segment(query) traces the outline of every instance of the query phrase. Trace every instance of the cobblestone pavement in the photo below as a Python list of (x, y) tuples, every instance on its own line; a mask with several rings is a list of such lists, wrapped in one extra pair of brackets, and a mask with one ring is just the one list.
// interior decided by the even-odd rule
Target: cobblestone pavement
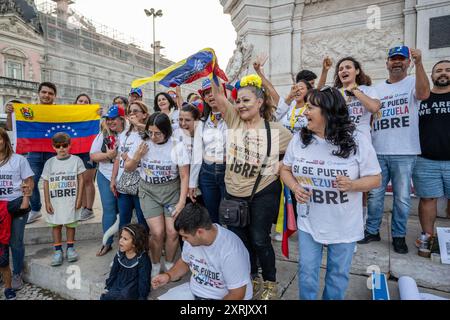
[[(15, 293), (17, 294), (16, 300), (65, 300), (56, 294), (49, 291), (36, 286), (29, 283), (25, 283), (23, 288)], [(0, 300), (5, 300), (4, 293), (4, 288), (3, 284), (0, 279)]]

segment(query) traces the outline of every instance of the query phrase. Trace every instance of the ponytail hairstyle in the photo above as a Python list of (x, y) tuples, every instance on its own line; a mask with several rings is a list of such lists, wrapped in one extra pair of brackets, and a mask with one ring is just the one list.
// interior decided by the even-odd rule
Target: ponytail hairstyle
[(192, 113), (191, 114), (193, 118), (195, 122), (196, 121), (200, 119), (201, 115), (200, 111), (193, 105), (189, 103), (186, 103), (181, 109), (181, 111), (186, 112)]
[(262, 80), (259, 76), (255, 74), (251, 74), (244, 77), (236, 83), (235, 87), (237, 92), (241, 89), (244, 88), (248, 89), (254, 93), (257, 98), (263, 99), (263, 103), (259, 111), (262, 118), (268, 121), (274, 121), (274, 115), (275, 106), (272, 99), (268, 93), (264, 89), (262, 85)]

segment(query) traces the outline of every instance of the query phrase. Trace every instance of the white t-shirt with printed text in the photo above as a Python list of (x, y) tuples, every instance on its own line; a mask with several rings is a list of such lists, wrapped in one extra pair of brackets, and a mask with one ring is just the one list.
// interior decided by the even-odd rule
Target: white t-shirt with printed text
[(82, 208), (76, 210), (76, 200), (78, 192), (78, 183), (77, 176), (87, 170), (86, 169), (82, 161), (78, 156), (70, 155), (70, 157), (62, 160), (57, 159), (56, 156), (51, 158), (45, 163), (42, 175), (43, 180), (48, 181), (50, 197), (50, 201), (54, 210), (54, 214), (47, 214), (46, 219), (48, 223), (59, 225), (68, 224), (78, 221)]
[(372, 142), (377, 154), (384, 155), (416, 155), (421, 153), (418, 124), (418, 113), (420, 105), (420, 101), (415, 98), (415, 76), (408, 76), (400, 82), (389, 84), (385, 81), (375, 86), (375, 88), (380, 98), (382, 104), (379, 112), (375, 113), (372, 129)]
[(138, 132), (134, 131), (130, 132), (131, 133), (127, 136), (126, 132), (125, 131), (118, 135), (119, 141), (118, 153), (119, 161), (119, 166), (118, 173), (116, 179), (116, 183), (118, 182), (124, 171), (125, 160), (122, 157), (123, 154), (128, 152), (134, 148), (137, 148), (142, 141), (143, 141)]
[(296, 107), (297, 104), (295, 100), (289, 105), (287, 105), (284, 99), (280, 97), (279, 103), (275, 112), (275, 117), (282, 125), (293, 133), (299, 132), (302, 128), (307, 126), (308, 122), (306, 117), (303, 115), (306, 109), (305, 107), (297, 108)]
[(250, 263), (248, 251), (238, 236), (232, 232), (224, 228), (217, 224), (215, 224), (218, 230), (216, 238), (210, 246), (193, 246), (185, 240), (182, 251), (182, 259), (189, 267), (191, 272), (190, 287), (193, 294), (199, 297), (208, 299), (221, 300), (228, 294), (229, 290), (246, 286), (245, 300), (250, 300), (253, 295), (253, 290), (250, 275)]
[(366, 176), (378, 175), (381, 171), (374, 149), (365, 136), (358, 132), (354, 135), (358, 146), (356, 154), (352, 154), (346, 159), (335, 156), (331, 153), (338, 148), (314, 135), (312, 142), (304, 149), (300, 135), (296, 134), (290, 143), (283, 160), (284, 165), (291, 167), (293, 175), (302, 186), (313, 192), (309, 204), (309, 214), (305, 217), (299, 216), (297, 221), (299, 229), (310, 234), (315, 241), (323, 244), (348, 243), (357, 241), (364, 238), (362, 200), (362, 192), (342, 192), (337, 189), (336, 176), (341, 175), (349, 177), (353, 180)]
[(21, 189), (22, 181), (34, 175), (34, 174), (26, 158), (21, 155), (13, 153), (9, 161), (2, 166), (0, 166), (0, 201), (11, 201), (23, 196)]
[[(372, 113), (367, 110), (361, 102), (360, 100), (355, 97), (347, 97), (344, 90), (341, 87), (340, 91), (343, 92), (344, 98), (348, 100), (347, 105), (350, 117), (352, 121), (356, 126), (356, 129), (365, 135), (370, 142), (371, 139), (371, 133), (370, 135), (371, 127), (370, 122)], [(365, 85), (361, 85), (357, 87), (359, 90), (370, 98), (379, 100), (380, 99), (374, 87)]]
[[(166, 143), (160, 145), (153, 142), (150, 139), (146, 141), (149, 150), (145, 156), (141, 159), (139, 171), (142, 180), (151, 184), (163, 184), (174, 180), (179, 177), (179, 171), (178, 167), (184, 166), (190, 164), (190, 159), (188, 151), (183, 143), (178, 143), (174, 138), (170, 138)], [(128, 155), (130, 158), (134, 158), (135, 153), (137, 150), (138, 146), (136, 146), (130, 151)]]
[[(113, 162), (112, 162), (108, 160), (106, 161), (102, 161), (98, 163), (98, 169), (101, 174), (108, 180), (111, 181), (112, 174), (113, 168)], [(102, 148), (104, 137), (103, 133), (99, 133), (94, 140), (91, 146), (90, 154), (92, 154), (102, 152), (101, 148)]]

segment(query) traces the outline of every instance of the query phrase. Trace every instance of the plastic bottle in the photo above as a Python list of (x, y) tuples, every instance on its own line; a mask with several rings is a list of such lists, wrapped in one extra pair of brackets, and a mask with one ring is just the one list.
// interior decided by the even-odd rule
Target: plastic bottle
[[(297, 211), (298, 215), (302, 218), (304, 218), (308, 217), (310, 209), (310, 205), (309, 200), (305, 203), (302, 203), (304, 204), (298, 202), (297, 205)], [(302, 188), (309, 192), (309, 189), (305, 187), (301, 186), (304, 187)]]

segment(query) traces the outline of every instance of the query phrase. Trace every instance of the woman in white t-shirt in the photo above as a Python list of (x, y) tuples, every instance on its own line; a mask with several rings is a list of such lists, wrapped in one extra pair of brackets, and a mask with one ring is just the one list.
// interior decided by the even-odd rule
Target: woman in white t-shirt
[[(118, 135), (124, 131), (126, 123), (125, 116), (125, 112), (124, 108), (118, 105), (112, 105), (103, 117), (106, 118), (103, 131), (96, 136), (91, 147), (90, 154), (91, 160), (99, 163), (97, 174), (97, 183), (101, 199), (103, 212), (102, 221), (102, 226), (104, 234), (115, 224), (117, 217), (119, 213), (117, 199), (118, 195), (113, 193), (110, 188), (110, 183), (112, 175), (113, 165), (115, 159), (117, 155)], [(96, 256), (103, 256), (112, 249), (113, 236), (110, 236), (98, 252)]]
[(160, 92), (155, 96), (154, 103), (154, 111), (157, 112), (161, 112), (167, 115), (170, 119), (173, 130), (178, 129), (179, 127), (179, 123), (178, 119), (179, 115), (179, 111), (176, 103), (169, 94), (164, 92)]
[(320, 285), (319, 278), (323, 247), (328, 244), (327, 255), (327, 267), (323, 299), (343, 299), (348, 285), (349, 273), (356, 241), (364, 237), (362, 206), (362, 193), (378, 187), (381, 181), (380, 169), (374, 149), (365, 136), (355, 131), (355, 127), (350, 119), (345, 101), (338, 90), (326, 86), (320, 90), (314, 89), (307, 94), (308, 106), (305, 114), (309, 124), (291, 140), (284, 158), (281, 173), (282, 180), (294, 193), (297, 201), (299, 246), (299, 299), (317, 299)]
[(202, 83), (201, 89), (198, 91), (203, 100), (203, 110), (201, 118), (196, 128), (194, 138), (192, 160), (190, 169), (189, 186), (189, 196), (193, 203), (197, 201), (196, 197), (199, 189), (202, 195), (202, 199), (209, 213), (213, 223), (219, 223), (219, 206), (221, 201), (225, 195), (225, 184), (224, 180), (226, 167), (225, 163), (226, 153), (226, 136), (228, 128), (213, 96), (210, 79), (206, 78)]
[(336, 66), (334, 78), (334, 86), (340, 91), (346, 102), (349, 112), (350, 118), (356, 126), (356, 129), (362, 133), (371, 141), (370, 129), (371, 127), (371, 118), (372, 114), (378, 112), (381, 106), (381, 102), (375, 89), (371, 86), (372, 82), (369, 76), (365, 74), (359, 62), (352, 57), (346, 57), (339, 60)]
[(192, 152), (193, 148), (194, 136), (196, 124), (199, 120), (201, 115), (198, 109), (193, 105), (188, 103), (183, 106), (180, 111), (179, 118), (179, 128), (174, 131), (174, 138), (179, 142), (184, 143), (189, 153), (190, 159), (192, 159)]
[(128, 129), (121, 132), (118, 136), (118, 149), (117, 156), (114, 162), (110, 186), (112, 192), (118, 195), (117, 199), (119, 212), (119, 229), (131, 222), (133, 210), (135, 210), (138, 223), (142, 224), (148, 232), (148, 226), (141, 208), (138, 195), (128, 194), (123, 191), (117, 189), (117, 185), (125, 170), (124, 169), (125, 162), (128, 156), (128, 152), (139, 145), (142, 142), (141, 135), (145, 128), (145, 124), (148, 117), (148, 108), (142, 101), (133, 101), (128, 107), (127, 117), (130, 124)]
[[(14, 153), (8, 134), (3, 128), (0, 128), (0, 202), (7, 202), (7, 212), (3, 212), (4, 216), (1, 220), (0, 225), (0, 268), (3, 272), (3, 280), (5, 287), (5, 295), (9, 300), (10, 294), (14, 294), (12, 290), (19, 290), (23, 286), (22, 271), (24, 263), (25, 249), (23, 241), (25, 227), (30, 209), (30, 198), (34, 185), (33, 178), (34, 174), (27, 160), (23, 156)], [(11, 290), (11, 271), (9, 268), (9, 245), (11, 249), (13, 265), (12, 284)]]
[(178, 234), (174, 227), (174, 220), (184, 207), (188, 191), (189, 169), (190, 157), (184, 144), (176, 141), (172, 136), (172, 126), (169, 118), (165, 113), (157, 112), (150, 116), (145, 127), (145, 137), (143, 142), (131, 150), (125, 163), (125, 170), (132, 171), (139, 167), (140, 176), (139, 191), (140, 204), (150, 229), (150, 248), (152, 264), (152, 277), (160, 273), (161, 267), (160, 261), (163, 248), (165, 244), (165, 267), (166, 271), (172, 267), (178, 247)]

